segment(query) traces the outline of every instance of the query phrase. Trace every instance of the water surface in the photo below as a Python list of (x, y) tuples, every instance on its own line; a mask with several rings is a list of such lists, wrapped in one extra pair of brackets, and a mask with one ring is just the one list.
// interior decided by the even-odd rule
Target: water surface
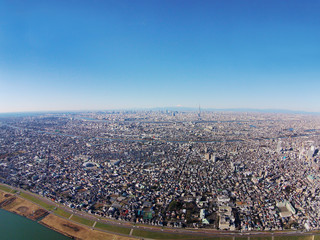
[(3, 240), (43, 240), (41, 239), (50, 240), (69, 240), (71, 239), (42, 225), (36, 222), (16, 214), (0, 209), (0, 239)]

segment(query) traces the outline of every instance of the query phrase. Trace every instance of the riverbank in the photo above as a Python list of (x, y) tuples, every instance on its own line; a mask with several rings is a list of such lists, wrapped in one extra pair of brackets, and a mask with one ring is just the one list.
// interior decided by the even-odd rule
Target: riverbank
[[(88, 235), (83, 231), (77, 231), (77, 226), (83, 227), (92, 231), (93, 229), (99, 232), (103, 232), (112, 236), (112, 239), (191, 239), (208, 239), (208, 234), (196, 233), (194, 231), (190, 231), (179, 229), (169, 229), (153, 226), (138, 225), (127, 222), (121, 222), (111, 219), (100, 218), (96, 216), (65, 207), (33, 193), (4, 184), (0, 184), (0, 190), (14, 194), (20, 197), (23, 199), (32, 203), (43, 209), (45, 209), (52, 214), (38, 223), (49, 226), (57, 231), (62, 231), (63, 233), (73, 237), (79, 237), (86, 240), (85, 236)], [(45, 221), (51, 218), (51, 215), (57, 216), (60, 220), (50, 221), (48, 225)], [(68, 225), (65, 221), (74, 225)], [(224, 238), (223, 238), (225, 240), (229, 240)]]
[(0, 234), (1, 232), (0, 239), (3, 240), (32, 240), (36, 239), (57, 240), (70, 240), (70, 238), (39, 223), (17, 214), (7, 211), (3, 209), (0, 209)]
[(137, 239), (177, 239), (230, 240), (280, 240), (284, 239), (291, 240), (320, 240), (320, 236), (318, 231), (310, 232), (292, 231), (270, 232), (245, 232), (245, 233), (225, 231), (220, 231), (212, 229), (183, 229), (161, 228), (153, 226), (148, 226), (125, 223), (109, 219), (103, 219), (93, 215), (76, 211), (60, 205), (38, 195), (16, 188), (4, 184), (0, 184), (0, 208), (31, 219), (53, 230), (74, 239), (95, 239), (99, 240), (106, 239), (124, 240)]
[(72, 239), (80, 239), (89, 240), (93, 239), (100, 240), (104, 239), (127, 240), (131, 240), (136, 239), (108, 233), (102, 231), (96, 230), (88, 227), (57, 216), (54, 214), (49, 212), (45, 209), (27, 200), (20, 197), (14, 192), (8, 191), (4, 191), (7, 189), (2, 189), (0, 192), (0, 207), (5, 210), (25, 217), (37, 222), (68, 237)]

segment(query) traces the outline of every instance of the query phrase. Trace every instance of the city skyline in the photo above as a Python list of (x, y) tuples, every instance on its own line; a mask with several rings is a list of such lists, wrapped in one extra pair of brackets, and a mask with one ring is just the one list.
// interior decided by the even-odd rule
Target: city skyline
[(226, 109), (230, 108), (265, 109), (283, 109), (299, 111), (320, 112), (319, 102), (320, 76), (320, 31), (319, 1), (292, 1), (288, 2), (270, 1), (204, 1), (200, 2), (190, 1), (101, 1), (90, 2), (80, 1), (55, 1), (50, 3), (37, 1), (0, 1), (0, 10), (0, 112), (53, 111), (121, 109), (179, 106), (197, 108), (200, 103), (202, 108)]
[[(0, 188), (11, 192), (13, 188), (17, 193), (4, 201), (0, 191), (1, 206), (22, 213), (28, 217), (26, 211), (20, 211), (18, 196), (31, 192), (34, 197), (58, 208), (56, 212), (50, 210), (54, 207), (44, 207), (51, 212), (44, 219), (56, 218), (54, 226), (65, 226), (67, 220), (70, 227), (62, 229), (62, 233), (82, 239), (85, 234), (76, 224), (82, 222), (81, 229), (87, 225), (90, 232), (97, 232), (108, 227), (109, 231), (127, 235), (159, 239), (158, 234), (167, 239), (172, 239), (167, 234), (178, 230), (180, 234), (191, 234), (194, 239), (217, 236), (231, 238), (255, 237), (260, 236), (279, 239), (284, 236), (288, 237), (288, 228), (292, 235), (310, 238), (314, 231), (320, 228), (319, 207), (320, 178), (319, 131), (320, 117), (315, 115), (268, 114), (241, 112), (201, 112), (201, 119), (198, 112), (134, 111), (115, 112), (111, 114), (104, 112), (91, 112), (42, 114), (31, 116), (23, 115), (12, 118), (1, 118), (0, 127)], [(149, 234), (152, 230), (153, 237), (140, 231), (142, 227)], [(189, 239), (185, 236), (173, 235), (182, 239)], [(63, 223), (59, 222), (59, 216), (63, 216)], [(142, 224), (137, 232), (136, 226)]]

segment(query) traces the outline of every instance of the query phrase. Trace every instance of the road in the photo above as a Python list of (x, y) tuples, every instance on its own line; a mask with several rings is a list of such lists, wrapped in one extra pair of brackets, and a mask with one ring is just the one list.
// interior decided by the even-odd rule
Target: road
[[(299, 230), (295, 231), (290, 231), (268, 232), (253, 232), (255, 231), (248, 232), (230, 231), (226, 231), (211, 229), (192, 229), (176, 228), (164, 227), (164, 228), (152, 226), (144, 225), (136, 225), (129, 222), (122, 221), (113, 219), (101, 218), (91, 214), (73, 209), (70, 208), (52, 201), (46, 198), (22, 189), (17, 188), (6, 184), (1, 184), (3, 185), (17, 191), (23, 192), (32, 196), (46, 203), (62, 209), (67, 212), (72, 216), (78, 216), (91, 220), (95, 222), (91, 228), (96, 230), (103, 231), (110, 233), (117, 234), (112, 232), (99, 229), (95, 228), (96, 222), (104, 223), (107, 224), (131, 229), (130, 232), (132, 234), (133, 229), (142, 229), (148, 231), (165, 233), (190, 235), (195, 237), (199, 236), (204, 237), (239, 237), (262, 236), (307, 236), (320, 235), (316, 233), (310, 232), (304, 232)], [(69, 218), (65, 218), (67, 221), (72, 221), (70, 216)], [(54, 212), (50, 211), (51, 214), (55, 214)], [(128, 235), (120, 234), (119, 235), (127, 236)], [(37, 204), (40, 208), (41, 206)], [(57, 215), (59, 217), (63, 216)], [(29, 201), (29, 199), (25, 199)], [(79, 224), (78, 222), (75, 223)]]

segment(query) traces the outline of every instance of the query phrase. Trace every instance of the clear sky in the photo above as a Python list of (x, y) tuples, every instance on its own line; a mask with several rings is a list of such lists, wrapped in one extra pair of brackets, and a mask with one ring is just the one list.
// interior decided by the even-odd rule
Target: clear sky
[(0, 112), (55, 110), (95, 110), (175, 106), (196, 107), (200, 104), (202, 108), (266, 108), (313, 111), (320, 111), (320, 1), (274, 0), (210, 0), (206, 1), (170, 0), (112, 0), (86, 0), (36, 1), (0, 0)]

